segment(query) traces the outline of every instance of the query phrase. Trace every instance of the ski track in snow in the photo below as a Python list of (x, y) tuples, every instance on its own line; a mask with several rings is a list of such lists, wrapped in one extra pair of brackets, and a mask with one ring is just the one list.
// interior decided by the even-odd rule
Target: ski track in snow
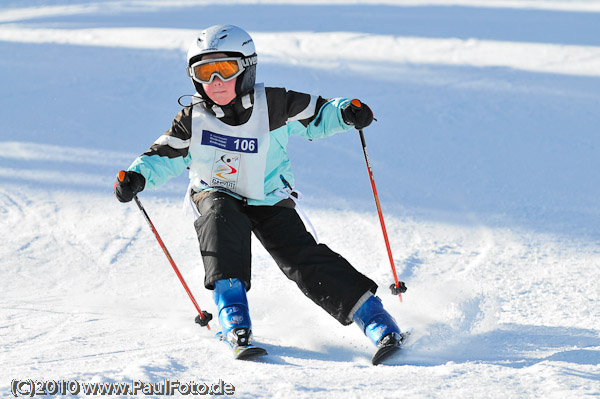
[[(597, 281), (600, 270), (598, 187), (598, 122), (600, 46), (454, 38), (429, 38), (348, 30), (349, 22), (314, 19), (331, 28), (324, 32), (302, 31), (302, 22), (290, 22), (289, 31), (254, 31), (264, 75), (293, 89), (349, 94), (349, 86), (370, 100), (380, 120), (367, 138), (399, 278), (410, 287), (402, 303), (388, 293), (391, 273), (358, 144), (345, 136), (309, 144), (290, 141), (290, 151), (306, 196), (306, 209), (322, 240), (378, 283), (384, 303), (402, 327), (415, 329), (404, 351), (386, 366), (371, 367), (372, 348), (355, 326), (343, 327), (307, 300), (281, 273), (263, 248), (253, 243), (253, 288), (249, 293), (255, 337), (270, 353), (261, 362), (235, 362), (213, 333), (194, 324), (194, 309), (135, 204), (118, 204), (111, 191), (116, 171), (126, 166), (167, 127), (177, 107), (158, 99), (187, 93), (189, 82), (171, 79), (169, 68), (178, 67), (193, 30), (151, 27), (159, 12), (185, 13), (196, 1), (65, 2), (40, 0), (37, 7), (22, 8), (9, 3), (0, 7), (0, 45), (13, 55), (0, 61), (6, 93), (0, 117), (0, 271), (1, 397), (9, 397), (11, 379), (78, 380), (82, 382), (161, 381), (165, 379), (214, 383), (221, 379), (236, 386), (235, 397), (353, 398), (440, 397), (576, 397), (600, 395), (600, 292)], [(186, 185), (184, 177), (155, 192), (144, 192), (139, 196), (201, 307), (215, 313), (210, 292), (203, 289), (203, 273), (192, 222), (181, 214), (180, 196)], [(600, 1), (452, 1), (452, 5), (479, 8), (527, 8), (592, 14), (600, 11)], [(99, 27), (95, 22), (134, 14), (148, 19), (148, 27)], [(439, 1), (370, 2), (369, 11), (386, 4), (433, 8)], [(273, 0), (259, 3), (287, 7), (314, 3)], [(33, 116), (21, 110), (29, 102), (37, 106)], [(146, 115), (131, 126), (129, 112)], [(389, 121), (401, 113), (400, 133), (398, 123)], [(331, 1), (341, 7), (353, 1)], [(80, 29), (86, 22), (95, 28)]]

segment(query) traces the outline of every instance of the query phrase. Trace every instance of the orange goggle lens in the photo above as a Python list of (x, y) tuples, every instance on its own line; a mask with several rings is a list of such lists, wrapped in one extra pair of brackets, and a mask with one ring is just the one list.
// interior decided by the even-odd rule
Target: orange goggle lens
[(212, 76), (216, 74), (225, 81), (232, 79), (238, 75), (241, 71), (237, 58), (233, 60), (225, 60), (205, 61), (205, 63), (196, 64), (192, 66), (192, 77), (196, 80), (203, 83), (210, 83)]

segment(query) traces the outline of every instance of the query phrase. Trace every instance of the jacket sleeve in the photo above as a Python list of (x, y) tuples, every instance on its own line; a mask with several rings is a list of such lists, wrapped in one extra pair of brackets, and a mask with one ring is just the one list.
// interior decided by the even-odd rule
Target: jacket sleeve
[(328, 137), (338, 133), (348, 131), (354, 127), (345, 123), (341, 114), (341, 110), (350, 100), (342, 98), (337, 98), (326, 101), (319, 109), (315, 111), (315, 117), (307, 126), (296, 124), (288, 124), (288, 128), (291, 134), (301, 136), (311, 140), (321, 138)]
[(128, 170), (137, 172), (143, 175), (146, 180), (146, 189), (151, 188), (155, 188), (165, 183), (172, 178), (180, 175), (187, 167), (190, 162), (189, 148), (191, 137), (191, 106), (180, 111), (173, 121), (172, 127), (157, 139), (152, 146), (132, 163)]
[(344, 122), (341, 115), (341, 108), (350, 100), (339, 98), (328, 100), (321, 97), (293, 91), (289, 91), (283, 88), (267, 88), (267, 97), (269, 112), (270, 131), (275, 130), (287, 124), (289, 134), (298, 135), (310, 139), (324, 138), (353, 128)]

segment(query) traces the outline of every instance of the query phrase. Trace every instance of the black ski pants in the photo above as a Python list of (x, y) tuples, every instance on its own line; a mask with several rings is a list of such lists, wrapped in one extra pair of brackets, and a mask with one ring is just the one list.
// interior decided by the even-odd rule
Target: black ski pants
[(350, 324), (349, 313), (361, 297), (369, 290), (375, 293), (377, 286), (373, 281), (355, 269), (348, 261), (325, 245), (316, 243), (313, 237), (306, 229), (295, 209), (291, 206), (251, 206), (225, 193), (216, 191), (207, 191), (194, 194), (193, 199), (201, 216), (194, 223), (198, 238), (205, 271), (205, 287), (213, 290), (215, 281), (231, 278), (237, 278), (245, 282), (247, 289), (251, 288), (251, 233), (253, 232), (286, 276), (295, 282), (303, 293), (344, 325)]

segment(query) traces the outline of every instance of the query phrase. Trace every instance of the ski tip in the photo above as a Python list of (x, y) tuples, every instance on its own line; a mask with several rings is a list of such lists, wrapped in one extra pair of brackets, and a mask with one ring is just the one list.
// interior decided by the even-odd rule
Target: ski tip
[(399, 338), (397, 334), (395, 339), (391, 339), (387, 342), (378, 348), (378, 349), (372, 358), (372, 365), (378, 365), (391, 357), (399, 352), (403, 347), (413, 330), (414, 329), (410, 328), (405, 331), (401, 332)]
[(380, 348), (375, 354), (372, 358), (372, 364), (374, 365), (378, 365), (380, 364), (390, 357), (401, 350), (401, 345), (397, 345), (399, 346), (391, 346)]
[(252, 360), (258, 357), (267, 355), (269, 353), (265, 349), (258, 347), (252, 346), (244, 349), (236, 348), (234, 351), (234, 356), (236, 360)]

